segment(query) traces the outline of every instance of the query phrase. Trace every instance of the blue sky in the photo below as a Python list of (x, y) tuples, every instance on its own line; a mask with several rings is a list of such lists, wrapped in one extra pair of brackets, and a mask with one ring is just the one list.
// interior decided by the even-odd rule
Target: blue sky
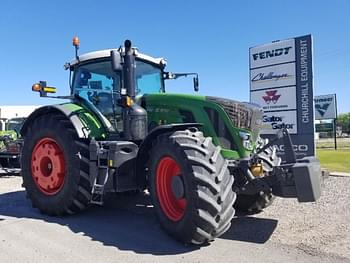
[[(128, 37), (141, 52), (157, 57), (165, 57), (168, 62), (168, 70), (178, 72), (198, 72), (200, 76), (200, 94), (213, 95), (245, 101), (249, 101), (248, 51), (250, 47), (276, 40), (309, 34), (313, 34), (314, 46), (314, 86), (316, 95), (337, 93), (338, 105), (338, 112), (350, 112), (350, 85), (348, 79), (350, 71), (349, 33), (350, 23), (350, 0), (322, 1), (311, 0), (307, 1), (188, 1), (109, 1), (105, 0), (65, 1), (19, 1), (1, 0), (0, 5), (0, 55), (1, 61), (0, 68), (1, 90), (0, 105), (24, 105), (53, 103), (51, 101), (41, 99), (31, 91), (31, 85), (40, 80), (47, 80), (50, 86), (56, 86), (62, 95), (68, 93), (68, 72), (63, 70), (63, 64), (73, 58), (74, 52), (71, 42), (73, 36), (78, 35), (81, 41), (80, 53), (101, 49), (117, 47)], [(169, 82), (168, 92), (193, 92), (191, 79)]]

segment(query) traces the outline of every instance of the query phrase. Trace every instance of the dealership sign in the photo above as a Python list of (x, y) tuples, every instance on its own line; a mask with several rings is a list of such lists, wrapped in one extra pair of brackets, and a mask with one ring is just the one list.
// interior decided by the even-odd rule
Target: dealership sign
[(331, 94), (329, 95), (315, 96), (314, 100), (315, 104), (315, 119), (319, 120), (328, 119), (336, 119), (336, 114), (337, 116), (336, 109), (336, 96), (335, 94)]
[(265, 112), (263, 116), (263, 127), (267, 127), (267, 129), (264, 129), (260, 132), (263, 134), (276, 134), (278, 130), (283, 129), (281, 128), (286, 128), (288, 129), (290, 134), (297, 134), (297, 130), (296, 113), (295, 111), (285, 111), (281, 112)]
[(320, 124), (315, 124), (316, 132), (332, 132), (334, 129), (333, 123), (318, 123)]
[[(314, 133), (313, 94), (312, 43), (311, 35), (290, 39), (281, 41), (277, 41), (256, 47), (250, 48), (250, 101), (260, 105), (264, 111), (262, 136), (268, 138), (273, 138), (280, 128), (287, 128), (291, 135), (297, 157), (312, 156), (315, 154)], [(283, 145), (277, 144), (278, 153), (283, 157), (284, 149)]]
[(295, 66), (289, 62), (288, 64), (284, 64), (273, 66), (269, 66), (261, 68), (253, 69), (250, 71), (251, 83), (251, 89), (252, 91), (266, 88), (268, 86), (269, 88), (285, 86), (291, 86), (296, 85), (295, 80)]
[(258, 90), (254, 92), (251, 92), (251, 101), (258, 104), (262, 107), (264, 111), (269, 111), (292, 110), (296, 110), (296, 100), (290, 100), (290, 98), (296, 97), (296, 88), (297, 87), (293, 86), (288, 88), (277, 88)]

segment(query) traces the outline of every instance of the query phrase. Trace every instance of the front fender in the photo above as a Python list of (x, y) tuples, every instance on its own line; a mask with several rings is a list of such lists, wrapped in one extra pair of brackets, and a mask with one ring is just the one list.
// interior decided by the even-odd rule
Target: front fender
[(106, 130), (97, 117), (92, 113), (86, 109), (76, 104), (72, 103), (64, 103), (64, 104), (44, 106), (37, 109), (27, 118), (22, 127), (19, 133), (24, 137), (28, 130), (32, 122), (37, 118), (44, 115), (57, 114), (61, 114), (65, 116), (71, 123), (75, 129), (79, 138), (86, 139), (91, 138), (102, 139), (106, 138), (107, 134)]

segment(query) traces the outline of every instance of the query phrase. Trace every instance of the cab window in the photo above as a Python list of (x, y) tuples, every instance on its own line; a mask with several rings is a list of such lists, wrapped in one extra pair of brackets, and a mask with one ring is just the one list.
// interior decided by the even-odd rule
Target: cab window
[(104, 62), (92, 63), (80, 66), (75, 72), (73, 83), (73, 94), (78, 95), (95, 106), (115, 127), (118, 131), (122, 131), (121, 108), (117, 104), (118, 100), (120, 97), (121, 73), (117, 73), (112, 71), (109, 60)]
[(136, 95), (141, 95), (145, 94), (158, 93), (162, 92), (163, 88), (162, 72), (161, 69), (150, 64), (140, 61), (136, 61)]

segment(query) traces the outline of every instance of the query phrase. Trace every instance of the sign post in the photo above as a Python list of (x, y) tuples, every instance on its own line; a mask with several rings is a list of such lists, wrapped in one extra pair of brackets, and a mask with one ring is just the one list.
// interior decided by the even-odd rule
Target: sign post
[[(264, 112), (263, 121), (265, 126), (262, 132), (262, 137), (271, 138), (282, 128), (287, 128), (291, 134), (294, 150), (298, 158), (315, 155), (314, 130), (313, 82), (312, 55), (312, 39), (310, 34), (305, 36), (274, 42), (256, 47), (250, 48), (250, 101), (262, 106)], [(277, 144), (278, 153), (283, 159), (284, 155), (284, 145)]]
[(336, 94), (334, 94), (335, 107), (335, 111), (334, 126), (334, 138), (335, 150), (337, 150), (337, 138), (336, 134), (337, 128), (336, 129), (337, 125), (336, 127), (337, 115), (337, 103)]
[(336, 131), (336, 117), (334, 120), (334, 128), (335, 126), (334, 131), (334, 142), (335, 150), (337, 150), (337, 146)]

